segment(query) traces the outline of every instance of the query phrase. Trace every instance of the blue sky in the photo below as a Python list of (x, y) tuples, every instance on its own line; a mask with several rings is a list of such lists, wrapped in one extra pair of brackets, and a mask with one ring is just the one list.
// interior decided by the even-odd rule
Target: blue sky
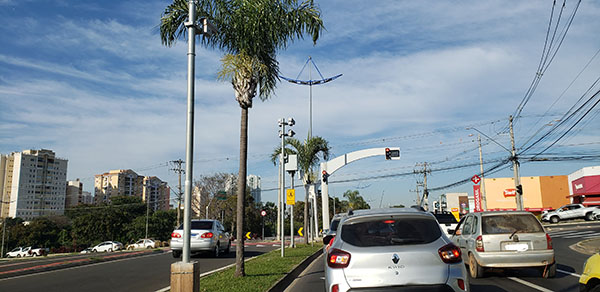
[[(326, 30), (315, 47), (309, 39), (296, 41), (278, 55), (282, 75), (295, 78), (310, 55), (325, 77), (345, 74), (331, 83), (313, 87), (313, 133), (329, 140), (334, 156), (366, 148), (391, 146), (402, 148), (402, 159), (394, 162), (372, 157), (346, 166), (331, 177), (330, 193), (339, 197), (344, 191), (358, 189), (372, 205), (413, 204), (416, 176), (410, 175), (416, 163), (429, 162), (433, 170), (457, 167), (479, 161), (473, 132), (464, 129), (472, 125), (507, 147), (511, 144), (505, 130), (509, 114), (514, 113), (535, 75), (543, 49), (553, 1), (319, 1)], [(161, 45), (157, 27), (161, 13), (170, 1), (30, 1), (0, 0), (0, 153), (46, 148), (69, 160), (68, 179), (82, 178), (85, 190), (93, 192), (93, 176), (114, 169), (133, 169), (142, 175), (156, 175), (174, 187), (178, 179), (165, 162), (185, 157), (186, 73), (186, 43), (182, 40), (170, 49)], [(599, 75), (600, 60), (592, 58), (599, 48), (600, 3), (583, 0), (562, 45), (515, 125), (515, 138), (519, 148), (542, 127), (537, 137), (553, 126), (542, 126), (563, 114), (581, 97)], [(230, 84), (215, 80), (223, 52), (197, 47), (194, 177), (238, 170), (240, 112)], [(262, 176), (264, 190), (277, 187), (277, 169), (268, 158), (279, 142), (277, 118), (295, 117), (297, 138), (305, 138), (308, 130), (308, 87), (280, 82), (273, 97), (266, 102), (256, 101), (249, 114), (248, 172)], [(598, 154), (600, 127), (597, 108), (593, 109), (572, 132), (546, 152), (565, 155)], [(597, 160), (523, 163), (521, 173), (525, 176), (568, 174), (580, 168), (600, 164)], [(479, 171), (478, 166), (432, 172), (428, 186), (439, 187), (464, 179)], [(508, 157), (506, 151), (484, 138), (484, 161)], [(445, 192), (469, 191), (470, 183), (431, 193), (433, 199)], [(570, 0), (566, 4), (559, 33), (577, 2)], [(264, 191), (263, 200), (275, 201), (276, 191)], [(495, 177), (513, 176), (509, 168), (490, 176)], [(530, 153), (543, 150), (550, 140), (534, 147)], [(365, 180), (369, 177), (395, 174), (405, 175)], [(306, 69), (300, 79), (309, 78)]]

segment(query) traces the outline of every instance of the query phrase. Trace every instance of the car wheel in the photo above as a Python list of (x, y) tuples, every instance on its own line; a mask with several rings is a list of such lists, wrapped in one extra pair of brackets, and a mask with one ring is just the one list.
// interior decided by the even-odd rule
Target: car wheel
[(92, 253), (96, 253), (97, 251), (98, 250), (94, 249), (93, 248)]
[(15, 257), (20, 258), (22, 256), (19, 254)]
[(550, 218), (550, 222), (553, 223), (558, 223), (560, 220), (558, 216), (554, 216)]
[(542, 277), (545, 278), (554, 278), (556, 274), (557, 266), (556, 262), (553, 263), (553, 264), (545, 266), (542, 270)]
[(587, 221), (591, 221), (594, 220), (594, 217), (592, 212), (588, 212), (585, 216), (585, 220)]
[(37, 257), (38, 256), (37, 253), (33, 253), (32, 255), (33, 257)]
[(174, 258), (179, 258), (181, 255), (181, 251), (179, 250), (172, 250), (172, 254)]
[(225, 251), (225, 254), (229, 254), (230, 253), (231, 245), (231, 241), (228, 241), (228, 245)]
[(479, 278), (483, 276), (483, 269), (477, 262), (473, 254), (469, 254), (469, 271), (472, 278)]
[(106, 251), (108, 252), (112, 252), (113, 250), (114, 249), (110, 248)]
[(220, 251), (219, 247), (220, 243), (218, 241), (217, 244), (216, 243), (215, 248), (213, 252), (213, 257), (217, 258), (218, 256), (219, 258)]

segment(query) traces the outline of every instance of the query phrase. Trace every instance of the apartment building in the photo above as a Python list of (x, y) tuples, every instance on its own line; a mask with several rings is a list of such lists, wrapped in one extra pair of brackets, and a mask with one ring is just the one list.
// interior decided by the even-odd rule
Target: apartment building
[(0, 212), (0, 217), (18, 217), (29, 220), (42, 216), (60, 215), (64, 214), (66, 191), (66, 178), (68, 159), (57, 158), (53, 150), (42, 149), (40, 150), (27, 150), (20, 152), (14, 152), (8, 155), (0, 155), (0, 197), (2, 201)]
[(248, 175), (247, 178), (247, 185), (250, 189), (250, 193), (253, 198), (255, 203), (261, 203), (261, 177), (256, 175)]
[(140, 198), (145, 202), (149, 202), (151, 210), (168, 210), (169, 206), (170, 192), (167, 183), (154, 176), (143, 176), (138, 174), (129, 168), (128, 170), (112, 170), (106, 173), (95, 175), (94, 198), (96, 203), (109, 203), (111, 198), (117, 196), (135, 196)]
[(67, 181), (66, 190), (65, 204), (65, 208), (71, 208), (81, 204), (82, 197), (83, 193), (83, 183), (78, 179), (74, 180), (76, 181)]

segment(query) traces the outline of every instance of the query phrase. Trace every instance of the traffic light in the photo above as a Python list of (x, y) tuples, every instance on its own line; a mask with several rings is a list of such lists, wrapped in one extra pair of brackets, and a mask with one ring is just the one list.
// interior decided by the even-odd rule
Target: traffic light
[(323, 170), (325, 171), (322, 171), (322, 179), (324, 183), (328, 183), (328, 179), (329, 175), (327, 172), (328, 171)]
[(391, 152), (390, 148), (386, 148), (385, 151), (385, 156), (386, 160), (391, 160)]
[(517, 185), (516, 188), (516, 192), (520, 195), (524, 194), (523, 193), (523, 190), (522, 185)]
[(399, 160), (400, 158), (400, 149), (398, 148), (385, 148), (385, 159), (388, 160)]

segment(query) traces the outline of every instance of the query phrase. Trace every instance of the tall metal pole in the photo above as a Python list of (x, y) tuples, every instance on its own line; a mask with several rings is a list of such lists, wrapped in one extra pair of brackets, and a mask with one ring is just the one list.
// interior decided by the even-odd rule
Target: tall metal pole
[(281, 187), (280, 191), (282, 195), (281, 196), (281, 206), (280, 210), (281, 214), (281, 257), (284, 257), (284, 251), (285, 245), (284, 247), (285, 237), (284, 225), (285, 209), (285, 200), (284, 202), (285, 194), (285, 166), (284, 162), (285, 148), (285, 121), (286, 120), (282, 119), (280, 124), (281, 128), (281, 151), (280, 156), (281, 174), (280, 172), (281, 180)]
[(184, 218), (183, 223), (184, 227), (182, 263), (190, 263), (190, 251), (191, 203), (193, 163), (194, 105), (195, 65), (195, 44), (196, 30), (195, 26), (196, 20), (196, 10), (194, 0), (189, 0), (189, 17), (188, 22), (193, 23), (188, 28), (188, 66), (187, 111), (186, 140), (186, 167), (184, 203)]
[(481, 180), (481, 184), (482, 189), (481, 191), (483, 212), (487, 210), (487, 205), (486, 198), (484, 174), (483, 166), (482, 153), (481, 137), (478, 133), (479, 151), (480, 166)]
[(520, 181), (519, 164), (516, 154), (513, 127), (513, 118), (512, 114), (509, 118), (509, 122), (511, 142), (511, 151), (512, 155), (511, 159), (513, 164), (515, 187), (516, 192), (515, 197), (517, 210), (522, 211), (523, 209), (523, 205), (522, 192), (518, 191), (521, 189), (522, 190)]
[[(294, 206), (292, 203), (290, 206), (290, 237), (291, 235), (290, 242), (290, 247), (295, 247), (294, 236), (294, 219), (293, 221), (294, 213)], [(291, 178), (291, 188), (293, 191), (294, 187), (294, 171), (290, 172)]]
[[(309, 90), (310, 94), (309, 101), (309, 130), (308, 137), (311, 138), (312, 136), (312, 82), (311, 71), (311, 67), (309, 64)], [(309, 61), (311, 62), (312, 58), (313, 57), (309, 56)]]
[(145, 190), (146, 194), (146, 206), (147, 204), (146, 213), (146, 218), (145, 235), (146, 240), (148, 237), (148, 230), (149, 212), (149, 205), (148, 186), (146, 185), (144, 185)]

